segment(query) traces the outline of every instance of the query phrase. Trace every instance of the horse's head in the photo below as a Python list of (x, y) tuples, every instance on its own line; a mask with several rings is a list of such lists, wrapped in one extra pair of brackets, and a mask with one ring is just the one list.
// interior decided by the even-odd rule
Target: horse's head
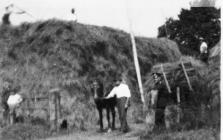
[(94, 99), (96, 99), (102, 97), (103, 97), (103, 84), (98, 81), (99, 80), (94, 80), (92, 84), (92, 89), (94, 97)]

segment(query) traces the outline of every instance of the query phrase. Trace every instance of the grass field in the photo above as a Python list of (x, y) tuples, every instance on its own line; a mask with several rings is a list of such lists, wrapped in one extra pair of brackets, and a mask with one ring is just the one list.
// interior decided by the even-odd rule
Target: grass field
[(111, 132), (110, 133), (106, 132), (97, 132), (98, 128), (99, 127), (95, 127), (97, 126), (90, 128), (86, 131), (78, 131), (70, 132), (70, 133), (65, 135), (57, 136), (56, 135), (52, 137), (44, 139), (40, 139), (43, 140), (138, 140), (140, 137), (144, 132), (145, 128), (145, 124), (134, 124), (132, 123), (130, 124), (131, 130), (129, 133), (121, 133), (118, 129)]
[(145, 124), (141, 123), (139, 124), (135, 124), (131, 123), (130, 125), (132, 130), (128, 133), (122, 133), (117, 130), (107, 133), (106, 132), (102, 133), (97, 132), (97, 128), (92, 128), (86, 131), (75, 131), (71, 133), (64, 135), (59, 135), (44, 139), (40, 139), (43, 140), (220, 140), (220, 133), (214, 129), (200, 129), (196, 130), (180, 131), (176, 132), (176, 131), (171, 132), (166, 130), (157, 132), (153, 132), (149, 134), (145, 134)]

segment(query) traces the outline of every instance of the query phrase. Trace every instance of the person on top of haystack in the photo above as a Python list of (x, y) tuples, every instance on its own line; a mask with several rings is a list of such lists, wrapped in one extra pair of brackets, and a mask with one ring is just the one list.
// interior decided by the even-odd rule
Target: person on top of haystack
[(5, 25), (10, 25), (11, 24), (10, 19), (10, 15), (13, 13), (18, 14), (22, 14), (26, 12), (22, 10), (21, 10), (14, 12), (14, 8), (15, 9), (13, 4), (8, 5), (10, 6), (5, 7), (5, 13), (2, 18), (2, 24)]
[(71, 15), (72, 13), (74, 22), (77, 22), (77, 17), (76, 12), (74, 8), (71, 9)]
[(109, 96), (105, 97), (107, 99), (115, 96), (116, 94), (117, 100), (117, 105), (119, 116), (120, 121), (121, 125), (121, 131), (125, 133), (129, 131), (129, 127), (127, 121), (127, 112), (128, 108), (130, 105), (130, 101), (131, 93), (126, 81), (126, 77), (121, 77), (121, 76), (117, 78), (116, 79), (115, 86), (108, 95)]
[(206, 63), (208, 63), (208, 46), (206, 42), (205, 43), (204, 38), (201, 37), (200, 40), (201, 43), (200, 48), (200, 60), (201, 60)]

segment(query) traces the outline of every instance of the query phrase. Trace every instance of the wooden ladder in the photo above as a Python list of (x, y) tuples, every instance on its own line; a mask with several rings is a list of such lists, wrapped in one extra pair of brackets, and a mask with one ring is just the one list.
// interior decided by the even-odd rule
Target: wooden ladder
[(161, 68), (164, 79), (166, 87), (167, 87), (169, 93), (171, 93), (171, 89), (168, 81), (165, 73), (163, 67), (162, 63), (161, 65)]
[(184, 64), (182, 60), (179, 60), (182, 62), (180, 62), (185, 76), (189, 87), (190, 91), (193, 91), (193, 88), (192, 88), (190, 80), (188, 74), (189, 71), (193, 71), (195, 69), (192, 68), (186, 69)]

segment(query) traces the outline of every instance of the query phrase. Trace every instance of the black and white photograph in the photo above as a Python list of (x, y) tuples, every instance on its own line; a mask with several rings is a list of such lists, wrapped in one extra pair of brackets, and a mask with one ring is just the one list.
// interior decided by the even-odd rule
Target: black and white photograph
[(221, 76), (221, 0), (0, 0), (0, 140), (220, 140), (222, 128), (221, 121), (221, 89), (222, 85)]

